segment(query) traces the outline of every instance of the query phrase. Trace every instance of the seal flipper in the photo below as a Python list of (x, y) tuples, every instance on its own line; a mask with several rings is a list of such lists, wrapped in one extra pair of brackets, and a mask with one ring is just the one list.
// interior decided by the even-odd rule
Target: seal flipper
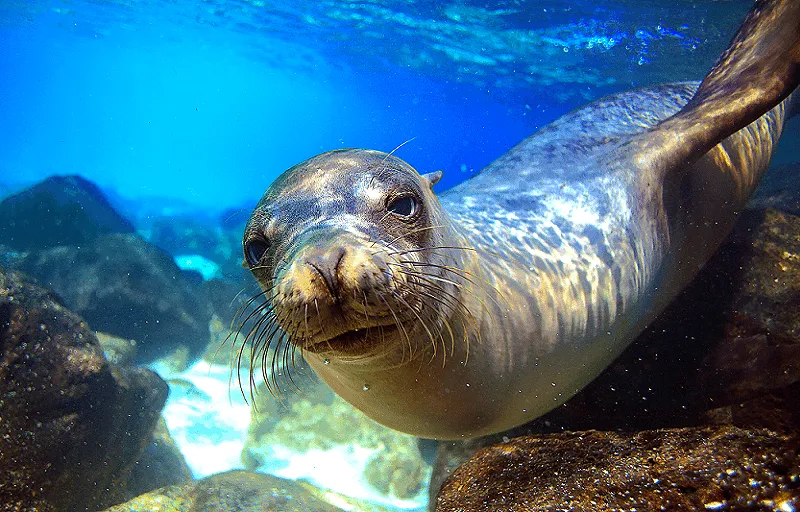
[(677, 114), (663, 121), (647, 132), (639, 140), (638, 156), (652, 162), (664, 174), (703, 155), (724, 139), (748, 125), (783, 101), (800, 83), (800, 0), (759, 0), (748, 15), (726, 51), (721, 55), (692, 98)]

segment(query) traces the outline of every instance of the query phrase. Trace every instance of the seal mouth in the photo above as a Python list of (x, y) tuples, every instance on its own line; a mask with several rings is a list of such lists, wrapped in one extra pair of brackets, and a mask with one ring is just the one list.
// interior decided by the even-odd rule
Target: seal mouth
[(394, 339), (399, 333), (399, 328), (393, 323), (382, 325), (376, 325), (349, 330), (332, 337), (316, 341), (308, 340), (303, 344), (303, 349), (312, 353), (334, 352), (338, 354), (356, 355), (371, 350), (385, 341)]

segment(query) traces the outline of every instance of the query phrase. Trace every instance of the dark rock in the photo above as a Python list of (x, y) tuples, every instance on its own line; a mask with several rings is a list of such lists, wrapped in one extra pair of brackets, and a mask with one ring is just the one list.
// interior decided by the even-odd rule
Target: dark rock
[[(250, 278), (248, 281), (236, 282), (225, 279), (212, 279), (204, 282), (204, 287), (214, 312), (226, 325), (230, 326), (246, 309), (249, 314), (251, 308), (248, 308), (248, 300), (262, 293), (254, 279)], [(256, 302), (260, 304), (261, 300)]]
[(586, 431), (517, 438), (479, 451), (445, 482), (436, 500), (436, 511), (479, 512), (558, 510), (588, 511), (603, 510), (793, 510), (800, 495), (800, 441), (797, 437), (780, 435), (764, 430), (749, 431), (728, 426), (622, 433)]
[(21, 274), (0, 269), (0, 403), (0, 502), (7, 506), (2, 510), (93, 510), (122, 501), (126, 495), (126, 480), (134, 463), (138, 459), (152, 432), (168, 393), (167, 385), (153, 372), (142, 369), (117, 368), (108, 363), (94, 334), (82, 319), (62, 306), (46, 291), (30, 282)]
[(150, 442), (146, 445), (142, 454), (133, 466), (130, 477), (127, 482), (127, 495), (129, 499), (163, 487), (186, 484), (192, 480), (192, 473), (177, 445), (170, 434), (162, 417), (158, 422), (154, 431)]
[(800, 215), (800, 189), (797, 178), (800, 174), (800, 162), (772, 167), (765, 176), (749, 203), (749, 207), (756, 209), (773, 208), (781, 210), (794, 215)]
[(113, 234), (99, 237), (94, 241), (81, 246), (63, 246), (30, 253), (17, 264), (17, 268), (33, 276), (60, 296), (68, 307), (85, 318), (94, 329), (137, 341), (136, 362), (147, 362), (170, 353), (177, 347), (188, 347), (190, 360), (200, 356), (209, 342), (208, 324), (211, 312), (202, 287), (189, 282), (168, 254), (132, 234)]
[(445, 478), (477, 449), (518, 436), (568, 431), (602, 430), (607, 431), (638, 431), (717, 424), (730, 424), (747, 428), (767, 428), (782, 433), (800, 432), (800, 308), (800, 218), (773, 210), (744, 212), (732, 234), (693, 282), (626, 351), (621, 357), (593, 382), (564, 405), (528, 424), (507, 432), (463, 443), (440, 443), (431, 484), (431, 497), (435, 495)]
[(747, 336), (762, 333), (777, 342), (795, 343), (800, 342), (800, 281), (800, 217), (769, 209), (761, 212), (747, 212), (739, 222), (736, 229), (728, 239), (725, 249), (730, 254), (739, 255), (729, 260), (739, 259), (740, 275), (735, 275), (735, 296), (731, 298), (731, 311), (727, 314), (725, 331), (728, 336)]
[(117, 366), (131, 366), (135, 364), (136, 354), (136, 341), (117, 337), (100, 331), (95, 333), (102, 348), (105, 356), (108, 361)]
[(800, 383), (795, 383), (749, 400), (711, 410), (706, 415), (709, 423), (728, 423), (743, 427), (765, 427), (778, 432), (790, 432), (797, 431), (800, 424)]
[(159, 217), (153, 220), (150, 230), (149, 238), (150, 242), (173, 255), (197, 254), (212, 260), (219, 260), (222, 253), (228, 247), (219, 247), (222, 239), (222, 231), (220, 227), (213, 224), (212, 219), (202, 219), (192, 215), (183, 215), (179, 216)]
[(43, 249), (60, 245), (81, 245), (89, 243), (101, 235), (112, 233), (131, 233), (135, 230), (132, 225), (115, 211), (98, 188), (90, 182), (78, 176), (54, 176), (32, 187), (7, 198), (0, 203), (0, 242), (17, 250)]
[(243, 268), (242, 237), (247, 216), (242, 214), (224, 217), (220, 219), (204, 217), (198, 214), (184, 214), (179, 216), (157, 217), (152, 220), (149, 231), (149, 241), (174, 256), (199, 255), (219, 265), (219, 273), (225, 278), (240, 281), (247, 273)]
[(111, 508), (106, 512), (138, 512), (144, 510), (189, 510), (199, 512), (223, 511), (232, 512), (335, 512), (342, 510), (315, 496), (305, 487), (295, 482), (263, 474), (241, 471), (232, 471), (211, 476), (185, 485), (167, 487), (136, 498), (126, 503)]

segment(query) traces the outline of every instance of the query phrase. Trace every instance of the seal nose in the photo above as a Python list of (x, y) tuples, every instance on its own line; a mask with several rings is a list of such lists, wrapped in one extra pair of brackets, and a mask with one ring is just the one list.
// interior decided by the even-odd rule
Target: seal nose
[(326, 251), (319, 251), (305, 257), (304, 262), (315, 270), (322, 278), (332, 297), (338, 300), (339, 294), (338, 292), (339, 288), (338, 271), (341, 263), (346, 253), (345, 247), (339, 246)]

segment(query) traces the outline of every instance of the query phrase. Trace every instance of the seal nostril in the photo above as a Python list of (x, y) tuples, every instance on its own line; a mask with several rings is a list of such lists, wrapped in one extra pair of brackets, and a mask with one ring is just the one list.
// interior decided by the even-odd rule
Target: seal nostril
[(334, 299), (338, 299), (339, 295), (339, 286), (338, 271), (346, 252), (345, 247), (338, 247), (331, 251), (310, 255), (305, 258), (305, 263), (314, 269), (322, 278), (330, 294)]
[(334, 267), (334, 273), (338, 274), (339, 268), (344, 258), (346, 251), (344, 247), (338, 247), (335, 252), (334, 256), (336, 261)]

